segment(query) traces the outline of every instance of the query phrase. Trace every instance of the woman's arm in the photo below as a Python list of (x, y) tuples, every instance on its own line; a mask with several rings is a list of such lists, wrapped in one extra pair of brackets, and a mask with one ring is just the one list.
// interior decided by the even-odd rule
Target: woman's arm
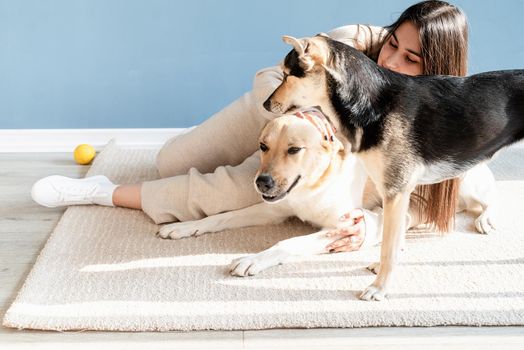
[(385, 36), (388, 32), (382, 27), (358, 24), (355, 25), (348, 25), (336, 28), (326, 34), (333, 39), (339, 41), (351, 46), (364, 53), (369, 57), (375, 60), (380, 50)]

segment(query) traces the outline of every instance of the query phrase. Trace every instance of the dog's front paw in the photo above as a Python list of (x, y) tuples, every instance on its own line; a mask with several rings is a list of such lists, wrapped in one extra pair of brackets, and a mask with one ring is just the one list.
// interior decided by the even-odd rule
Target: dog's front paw
[(191, 236), (195, 236), (205, 233), (200, 231), (198, 227), (194, 223), (190, 222), (181, 222), (179, 223), (175, 223), (164, 225), (161, 227), (158, 233), (159, 236), (165, 239), (179, 239)]
[(494, 230), (495, 228), (493, 224), (493, 221), (488, 211), (484, 211), (475, 221), (475, 226), (478, 232), (483, 234), (487, 234)]
[(385, 299), (386, 294), (382, 287), (378, 287), (373, 284), (369, 286), (361, 293), (360, 298), (362, 300), (370, 301), (372, 300), (377, 301), (381, 301)]
[(258, 273), (262, 270), (259, 263), (256, 258), (256, 254), (248, 256), (242, 258), (236, 259), (232, 261), (229, 268), (231, 275), (236, 276), (243, 277), (248, 276), (252, 276)]
[(281, 264), (287, 258), (289, 254), (279, 250), (268, 250), (260, 253), (251, 255), (233, 260), (231, 263), (229, 268), (231, 275), (243, 277), (248, 276), (252, 276), (258, 273), (267, 268)]
[(367, 268), (367, 269), (375, 274), (378, 274), (380, 270), (380, 263), (378, 262), (373, 262), (375, 263), (371, 263)]

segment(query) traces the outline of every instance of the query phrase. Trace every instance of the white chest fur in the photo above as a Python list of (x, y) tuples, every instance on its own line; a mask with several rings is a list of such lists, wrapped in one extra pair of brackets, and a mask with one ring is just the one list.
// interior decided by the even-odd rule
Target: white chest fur
[(291, 194), (287, 199), (289, 204), (297, 217), (316, 226), (323, 227), (336, 227), (339, 222), (339, 217), (352, 209), (362, 207), (362, 203), (363, 191), (367, 176), (364, 168), (355, 156), (349, 155), (344, 159), (341, 167), (330, 175), (324, 185), (313, 191), (308, 192), (306, 188)]

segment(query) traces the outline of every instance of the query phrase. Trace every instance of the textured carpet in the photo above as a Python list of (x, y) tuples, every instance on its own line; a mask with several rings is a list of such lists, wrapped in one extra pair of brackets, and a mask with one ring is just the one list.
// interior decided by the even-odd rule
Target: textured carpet
[[(17, 297), (5, 316), (3, 324), (9, 327), (55, 330), (105, 330), (150, 331), (219, 329), (223, 330), (304, 327), (424, 326), (449, 325), (524, 325), (524, 148), (506, 150), (492, 163), (501, 197), (501, 212), (498, 216), (498, 232), (488, 235), (475, 234), (472, 214), (459, 215), (456, 232), (444, 237), (422, 232), (410, 232), (397, 276), (388, 299), (382, 302), (363, 302), (356, 297), (375, 277), (364, 268), (379, 258), (379, 247), (356, 252), (297, 259), (288, 264), (269, 269), (254, 277), (242, 278), (229, 276), (226, 268), (232, 259), (267, 248), (282, 239), (314, 231), (311, 227), (294, 220), (275, 226), (247, 228), (175, 241), (163, 240), (154, 236), (158, 228), (141, 211), (93, 206), (71, 207), (65, 213), (51, 235)], [(110, 143), (98, 157), (87, 175), (104, 174), (119, 184), (158, 177), (154, 164), (155, 151), (122, 149)]]

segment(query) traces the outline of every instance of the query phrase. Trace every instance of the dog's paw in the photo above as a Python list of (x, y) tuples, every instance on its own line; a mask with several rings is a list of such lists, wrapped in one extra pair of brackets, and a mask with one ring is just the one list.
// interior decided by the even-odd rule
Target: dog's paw
[(289, 255), (287, 253), (276, 250), (268, 250), (260, 253), (247, 256), (233, 260), (230, 265), (229, 270), (232, 276), (236, 276), (243, 277), (248, 276), (252, 276), (270, 267), (278, 265), (284, 262), (285, 258)]
[(373, 262), (375, 263), (371, 263), (367, 268), (367, 269), (375, 274), (378, 274), (380, 270), (380, 263), (378, 262)]
[(179, 239), (192, 236), (197, 236), (204, 233), (192, 222), (182, 222), (178, 223), (174, 223), (165, 225), (163, 225), (160, 229), (158, 233), (159, 236), (165, 239)]
[(256, 258), (256, 254), (248, 256), (242, 258), (236, 259), (231, 262), (229, 269), (231, 275), (236, 276), (243, 277), (248, 276), (252, 276), (259, 273), (262, 269), (260, 262)]
[(369, 301), (373, 300), (374, 301), (381, 301), (385, 299), (386, 294), (384, 290), (383, 289), (372, 284), (372, 285), (368, 286), (361, 294), (359, 298), (362, 300)]
[(495, 228), (493, 222), (493, 220), (490, 215), (488, 211), (484, 211), (475, 221), (475, 226), (478, 232), (483, 234), (487, 234), (494, 230)]

